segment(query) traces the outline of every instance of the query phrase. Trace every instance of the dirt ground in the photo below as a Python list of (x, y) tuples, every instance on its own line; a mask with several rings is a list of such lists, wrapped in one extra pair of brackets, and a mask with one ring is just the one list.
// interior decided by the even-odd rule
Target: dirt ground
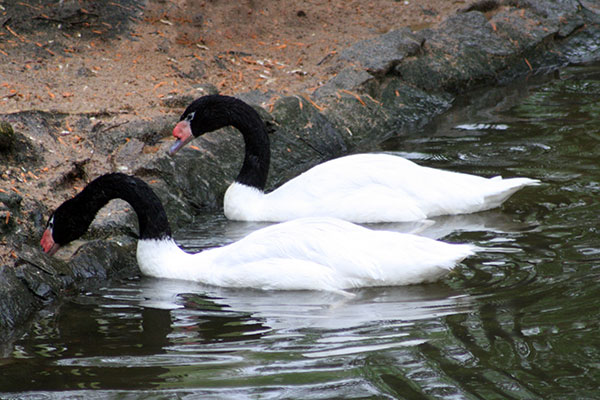
[[(160, 100), (170, 95), (186, 93), (200, 84), (211, 83), (224, 95), (254, 90), (295, 94), (312, 91), (331, 77), (326, 58), (356, 42), (405, 26), (418, 29), (433, 25), (466, 5), (464, 0), (377, 0), (367, 1), (345, 0), (304, 0), (300, 1), (264, 0), (229, 1), (225, 0), (151, 0), (145, 4), (129, 1), (107, 2), (127, 13), (127, 20), (115, 22), (116, 16), (94, 4), (104, 2), (28, 0), (13, 2), (39, 24), (25, 28), (26, 21), (11, 16), (6, 0), (0, 19), (0, 56), (3, 60), (0, 75), (0, 109), (2, 113), (33, 109), (54, 110), (69, 113), (108, 111), (145, 116), (163, 111)], [(118, 28), (126, 24), (128, 28), (120, 33)]]
[[(164, 99), (182, 94), (204, 94), (197, 87), (211, 83), (223, 94), (233, 94), (254, 90), (284, 94), (309, 94), (333, 76), (329, 58), (354, 43), (406, 26), (416, 30), (432, 26), (467, 5), (468, 1), (456, 0), (336, 0), (245, 0), (239, 1), (217, 0), (103, 0), (0, 0), (0, 115), (29, 110), (40, 110), (72, 114), (58, 130), (57, 142), (69, 144), (74, 150), (64, 151), (49, 142), (43, 166), (25, 169), (21, 166), (0, 166), (0, 191), (17, 193), (24, 198), (23, 210), (25, 214), (34, 199), (52, 208), (82, 188), (70, 185), (61, 192), (52, 187), (63, 165), (76, 162), (86, 152), (85, 133), (73, 122), (81, 119), (81, 113), (112, 115), (114, 125), (138, 119), (148, 119), (163, 114), (179, 115), (182, 109), (165, 107)], [(0, 265), (16, 257), (15, 252), (6, 246), (0, 246)], [(24, 129), (17, 124), (15, 130)]]

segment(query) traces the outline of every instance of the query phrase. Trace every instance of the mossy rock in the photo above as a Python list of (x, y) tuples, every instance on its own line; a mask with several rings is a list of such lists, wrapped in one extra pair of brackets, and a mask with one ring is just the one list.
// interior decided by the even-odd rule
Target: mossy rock
[(0, 151), (10, 151), (14, 146), (15, 140), (15, 134), (12, 125), (9, 123), (4, 121), (0, 121)]

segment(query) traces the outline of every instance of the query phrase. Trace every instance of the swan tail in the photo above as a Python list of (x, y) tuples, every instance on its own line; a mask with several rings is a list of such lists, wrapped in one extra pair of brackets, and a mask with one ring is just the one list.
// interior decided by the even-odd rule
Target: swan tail
[(455, 257), (452, 263), (446, 266), (448, 270), (454, 269), (457, 264), (461, 262), (466, 258), (476, 254), (477, 252), (485, 250), (482, 248), (474, 245), (468, 244), (457, 244), (453, 245), (455, 252)]
[(423, 264), (414, 268), (408, 268), (399, 270), (396, 268), (392, 271), (387, 272), (388, 276), (380, 277), (379, 281), (382, 283), (393, 282), (399, 285), (419, 284), (433, 282), (437, 281), (445, 276), (451, 271), (455, 269), (457, 265), (466, 258), (475, 254), (480, 248), (469, 244), (456, 244), (442, 243), (444, 246), (436, 248), (431, 254), (431, 258)]
[(494, 208), (499, 206), (511, 196), (522, 188), (529, 186), (536, 186), (541, 184), (541, 180), (526, 178), (514, 178), (504, 179), (498, 175), (497, 177), (491, 178), (491, 180), (497, 183), (493, 192), (485, 196), (485, 204), (487, 205), (486, 209)]

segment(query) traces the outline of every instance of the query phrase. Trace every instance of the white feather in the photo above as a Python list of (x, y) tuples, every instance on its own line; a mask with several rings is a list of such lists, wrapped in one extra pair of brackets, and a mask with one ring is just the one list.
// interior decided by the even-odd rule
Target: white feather
[(404, 285), (435, 281), (443, 276), (459, 262), (477, 250), (474, 246), (462, 244), (450, 244), (414, 235), (388, 231), (375, 231), (344, 221), (332, 218), (305, 218), (270, 226), (259, 230), (232, 244), (194, 254), (189, 254), (180, 249), (173, 240), (142, 240), (138, 241), (137, 258), (142, 273), (154, 277), (190, 280), (218, 286), (287, 290), (322, 290), (339, 291), (359, 287)]
[(335, 159), (318, 165), (286, 183), (272, 192), (266, 194), (257, 189), (235, 182), (226, 191), (224, 202), (224, 212), (228, 219), (251, 221), (286, 221), (307, 216), (329, 216), (360, 223), (412, 221), (437, 216), (477, 212), (497, 207), (521, 187), (539, 184), (538, 180), (523, 178), (504, 179), (500, 177), (488, 178), (424, 167), (404, 158), (387, 154), (358, 154)]

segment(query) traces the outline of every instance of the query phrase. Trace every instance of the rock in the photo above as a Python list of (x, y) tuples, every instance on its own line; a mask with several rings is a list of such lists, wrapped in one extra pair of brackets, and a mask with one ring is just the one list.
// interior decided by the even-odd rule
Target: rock
[(268, 184), (270, 188), (275, 187), (317, 164), (347, 153), (348, 147), (343, 139), (343, 135), (325, 115), (304, 98), (297, 96), (288, 96), (276, 101), (273, 108), (272, 115), (273, 121), (269, 123), (271, 127), (271, 153), (272, 157), (270, 174)]
[(150, 183), (153, 189), (163, 204), (167, 213), (170, 224), (173, 231), (185, 226), (189, 226), (190, 224), (195, 222), (196, 218), (202, 210), (196, 204), (190, 203), (170, 184), (161, 179), (156, 180), (151, 180)]
[(85, 159), (81, 160), (75, 160), (70, 162), (63, 166), (61, 173), (58, 176), (52, 183), (52, 187), (61, 189), (68, 188), (72, 187), (74, 182), (87, 179), (86, 165), (89, 161), (89, 159)]
[(179, 117), (172, 115), (160, 115), (148, 121), (139, 119), (113, 124), (108, 124), (101, 121), (97, 123), (88, 136), (94, 145), (95, 149), (105, 154), (112, 154), (123, 146), (127, 144), (128, 140), (135, 139), (141, 142), (145, 145), (152, 146), (156, 145), (160, 140), (171, 135), (174, 126)]
[(0, 165), (27, 166), (27, 170), (35, 167), (43, 158), (42, 154), (46, 151), (41, 144), (42, 140), (52, 140), (52, 135), (48, 133), (54, 130), (64, 116), (58, 113), (54, 114), (42, 111), (29, 110), (0, 116), (14, 126), (17, 121), (19, 122), (19, 130), (13, 130), (14, 134), (10, 151), (4, 152), (0, 149)]
[(171, 95), (167, 96), (161, 100), (161, 105), (165, 107), (172, 108), (181, 108), (183, 109), (189, 104), (195, 100), (195, 93), (185, 93), (187, 94), (175, 95)]
[(0, 192), (0, 237), (2, 237), (8, 233), (13, 232), (17, 225), (17, 218), (21, 216), (21, 205), (22, 197), (15, 193), (6, 192), (8, 193)]
[[(442, 23), (434, 30), (424, 30), (425, 42), (422, 56), (403, 61), (395, 67), (395, 72), (405, 80), (428, 91), (444, 90), (453, 93), (459, 93), (474, 87), (512, 79), (531, 72), (543, 66), (550, 68), (562, 65), (567, 61), (567, 56), (558, 51), (549, 51), (552, 47), (551, 42), (557, 48), (563, 47), (561, 42), (554, 39), (567, 38), (584, 25), (585, 14), (580, 11), (579, 3), (567, 0), (559, 2), (551, 1), (519, 1), (519, 8), (504, 7), (488, 19), (482, 12), (472, 11), (452, 16)], [(596, 24), (591, 24), (584, 35), (597, 30)]]
[(61, 288), (73, 283), (73, 274), (70, 265), (66, 262), (55, 257), (48, 256), (42, 253), (41, 249), (36, 247), (24, 246), (18, 254), (19, 259), (16, 268), (16, 275), (20, 278), (34, 291), (37, 286), (43, 282), (54, 290), (55, 293), (60, 292)]
[(563, 63), (584, 63), (597, 61), (600, 57), (600, 47), (593, 43), (600, 43), (600, 12), (598, 15), (598, 22), (594, 25), (586, 25), (589, 27), (576, 35), (569, 36), (557, 46), (557, 53), (566, 59)]
[(37, 301), (42, 305), (50, 303), (60, 295), (62, 285), (60, 280), (54, 275), (49, 275), (41, 271), (31, 264), (23, 264), (16, 268), (16, 275), (21, 281), (25, 283), (30, 292), (34, 295)]
[(195, 13), (192, 18), (192, 24), (196, 27), (202, 27), (202, 26), (204, 23), (204, 17), (202, 13)]
[(83, 66), (78, 69), (77, 68), (76, 74), (77, 76), (82, 77), (89, 78), (94, 77), (97, 75), (92, 70), (84, 66)]
[(83, 238), (85, 240), (102, 238), (105, 239), (116, 236), (126, 235), (135, 239), (138, 235), (138, 222), (135, 213), (127, 202), (119, 199), (114, 199), (99, 211)]
[(136, 259), (136, 252), (137, 240), (129, 237), (121, 236), (115, 237), (110, 240), (97, 240), (86, 243), (78, 249), (69, 262), (70, 264), (69, 268), (74, 280), (83, 284), (93, 284), (93, 281), (100, 282), (104, 280), (112, 278), (127, 277), (139, 275), (139, 269)]
[[(184, 203), (196, 213), (207, 209), (212, 210), (222, 204), (222, 196), (228, 185), (235, 177), (241, 165), (243, 156), (243, 140), (241, 135), (236, 131), (230, 128), (226, 128), (206, 134), (194, 140), (192, 148), (189, 144), (172, 158), (165, 153), (172, 143), (164, 143), (161, 148), (147, 164), (144, 170), (160, 177), (167, 185), (169, 193), (182, 199)], [(166, 214), (171, 215), (168, 209)]]
[(16, 275), (14, 269), (5, 265), (0, 267), (0, 332), (2, 332), (4, 340), (6, 340), (7, 333), (23, 324), (35, 310), (39, 309), (40, 305), (36, 300), (34, 295)]
[(0, 331), (5, 339), (7, 335), (26, 321), (33, 312), (52, 302), (75, 284), (82, 287), (102, 284), (106, 279), (140, 274), (135, 261), (135, 243), (126, 239), (121, 242), (114, 240), (106, 242), (91, 242), (81, 247), (68, 263), (53, 257), (46, 256), (38, 250), (26, 247), (20, 251), (16, 266), (12, 267), (4, 266), (0, 267)]
[(5, 152), (10, 151), (14, 147), (16, 139), (15, 136), (14, 131), (10, 123), (4, 121), (0, 121), (0, 152)]
[(34, 311), (55, 300), (74, 284), (85, 286), (100, 284), (108, 279), (140, 274), (135, 259), (135, 241), (123, 237), (121, 240), (114, 239), (110, 241), (94, 241), (85, 244), (72, 256), (68, 263), (57, 258), (44, 255), (40, 250), (24, 247), (19, 253), (19, 258), (15, 267), (0, 266), (0, 332), (5, 334), (22, 324)]
[(576, 30), (584, 26), (585, 24), (584, 19), (579, 16), (575, 16), (572, 20), (568, 20), (565, 24), (560, 26), (559, 30), (557, 33), (557, 37), (564, 38), (572, 34)]
[(375, 38), (359, 42), (349, 48), (342, 51), (339, 56), (339, 60), (355, 63), (357, 62), (371, 74), (380, 76), (385, 74), (405, 58), (417, 54), (420, 50), (424, 39), (420, 33), (414, 33), (408, 28), (393, 31)]
[(588, 11), (597, 15), (595, 16), (600, 16), (600, 3), (599, 5), (596, 1), (590, 0), (580, 0), (578, 3), (587, 11)]
[(495, 31), (497, 35), (513, 45), (514, 50), (522, 51), (531, 49), (538, 45), (543, 41), (555, 35), (559, 32), (559, 27), (558, 20), (553, 20), (543, 25), (536, 24), (536, 16), (529, 9), (525, 9), (521, 12), (515, 10), (499, 11), (489, 22), (495, 26)]
[(15, 193), (9, 192), (3, 193), (5, 192), (0, 192), (0, 202), (7, 206), (10, 209), (14, 211), (20, 209), (20, 207), (23, 197)]
[(314, 92), (313, 97), (317, 99), (328, 96), (333, 96), (338, 94), (339, 90), (354, 90), (365, 85), (368, 82), (375, 78), (371, 74), (363, 70), (358, 70), (353, 67), (347, 67), (341, 71), (335, 76)]
[(115, 170), (121, 172), (130, 174), (135, 169), (134, 165), (138, 164), (139, 159), (143, 154), (143, 150), (145, 146), (143, 142), (133, 137), (132, 139), (128, 140), (116, 149), (113, 154), (112, 160)]
[(475, 85), (496, 82), (496, 71), (506, 67), (507, 58), (515, 53), (514, 45), (494, 32), (493, 28), (483, 13), (473, 11), (463, 14), (458, 14), (449, 18), (441, 24), (438, 29), (424, 32), (426, 39), (422, 56), (413, 58), (396, 66), (394, 72), (403, 78), (406, 82), (417, 86), (429, 92), (433, 92), (442, 90), (457, 93)]
[(252, 90), (252, 91), (241, 93), (234, 96), (249, 104), (257, 106), (264, 107), (274, 98), (278, 98), (281, 97), (281, 94), (274, 91), (270, 90), (263, 92), (256, 90)]
[(497, 9), (501, 4), (496, 0), (479, 0), (470, 4), (466, 7), (458, 11), (463, 12), (477, 11), (485, 13)]

